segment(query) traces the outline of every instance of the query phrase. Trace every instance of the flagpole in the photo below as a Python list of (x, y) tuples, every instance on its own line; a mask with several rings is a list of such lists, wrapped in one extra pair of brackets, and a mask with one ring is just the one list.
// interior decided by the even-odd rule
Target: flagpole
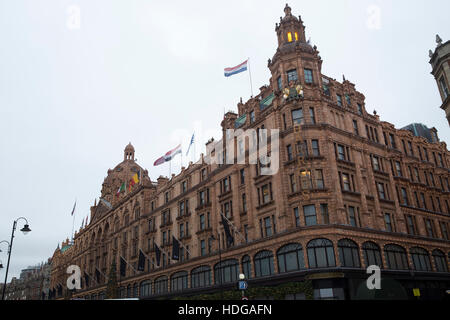
[(186, 249), (187, 253), (191, 256), (192, 256), (190, 252), (187, 248), (178, 238), (173, 235), (172, 235), (178, 242), (182, 247)]
[(252, 81), (251, 75), (250, 62), (250, 58), (248, 58), (248, 64), (249, 76), (250, 80), (251, 92), (251, 97), (253, 97)]
[(240, 233), (235, 225), (228, 219), (227, 218), (221, 211), (220, 214), (225, 220), (226, 220), (228, 224), (232, 226), (235, 232), (240, 236), (244, 243), (248, 242), (246, 241), (244, 236)]
[(72, 244), (74, 241), (74, 228), (75, 212), (76, 200), (74, 206), (72, 214), (73, 212), (73, 219), (72, 230), (71, 234), (72, 238)]

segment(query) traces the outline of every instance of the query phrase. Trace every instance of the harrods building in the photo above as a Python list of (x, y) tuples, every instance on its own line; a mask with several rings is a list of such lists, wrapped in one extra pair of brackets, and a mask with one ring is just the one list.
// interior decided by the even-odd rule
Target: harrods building
[[(450, 155), (445, 142), (440, 142), (436, 130), (416, 123), (400, 130), (366, 110), (365, 98), (349, 80), (337, 81), (321, 73), (322, 61), (316, 46), (307, 43), (302, 19), (293, 15), (287, 4), (275, 29), (279, 45), (268, 65), (272, 76), (256, 97), (238, 105), (238, 113), (227, 112), (221, 124), (225, 141), (227, 129), (255, 129), (257, 144), (261, 138), (259, 129), (279, 129), (279, 171), (273, 175), (261, 175), (262, 164), (206, 164), (205, 157), (224, 157), (213, 153), (205, 155), (176, 175), (151, 180), (147, 171), (135, 162), (135, 148), (130, 144), (124, 149), (124, 160), (108, 172), (101, 189), (101, 199), (91, 207), (90, 222), (76, 233), (73, 243), (66, 240), (52, 256), (51, 295), (54, 300), (72, 297), (104, 300), (111, 267), (115, 261), (120, 297), (137, 297), (141, 299), (169, 299), (236, 290), (240, 272), (244, 274), (250, 288), (278, 288), (285, 284), (303, 284), (311, 290), (286, 291), (285, 299), (351, 299), (366, 298), (367, 266), (376, 265), (381, 268), (382, 285), (396, 293), (391, 298), (414, 298), (413, 289), (418, 288), (422, 299), (440, 299), (450, 287), (449, 259), (450, 255)], [(66, 267), (72, 264), (80, 266), (82, 274), (81, 289), (69, 292), (66, 288)], [(117, 190), (138, 172), (140, 178), (138, 183), (116, 196)], [(228, 244), (220, 212), (228, 219), (234, 242)], [(179, 260), (172, 260), (173, 235), (180, 241)], [(248, 144), (235, 137), (235, 149), (244, 148), (248, 159)], [(270, 290), (263, 290), (250, 298), (271, 299)], [(138, 272), (139, 250), (145, 254), (145, 269)], [(127, 261), (125, 276), (119, 274), (120, 257)], [(160, 264), (156, 260), (155, 243), (161, 249)], [(210, 139), (206, 147), (218, 143)]]

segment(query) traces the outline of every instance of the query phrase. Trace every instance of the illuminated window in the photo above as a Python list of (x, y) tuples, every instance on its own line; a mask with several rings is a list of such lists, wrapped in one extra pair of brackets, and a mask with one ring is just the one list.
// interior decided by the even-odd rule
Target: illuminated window
[(290, 32), (287, 33), (288, 41), (288, 42), (292, 42), (292, 33)]
[(299, 33), (295, 32), (295, 40), (298, 41), (298, 34)]

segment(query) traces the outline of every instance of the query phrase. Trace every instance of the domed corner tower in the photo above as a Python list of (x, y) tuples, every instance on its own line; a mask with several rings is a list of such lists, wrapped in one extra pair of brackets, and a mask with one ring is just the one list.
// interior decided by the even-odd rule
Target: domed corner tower
[(281, 90), (287, 87), (300, 84), (304, 87), (312, 87), (321, 88), (321, 73), (322, 61), (316, 46), (312, 47), (310, 43), (306, 39), (305, 28), (301, 16), (297, 17), (292, 14), (291, 9), (287, 3), (284, 9), (285, 16), (280, 18), (280, 24), (276, 23), (275, 29), (278, 40), (278, 46), (275, 55), (269, 61), (268, 66), (271, 72), (272, 76), (270, 81), (274, 91)]
[[(142, 185), (147, 186), (152, 184), (148, 175), (148, 171), (135, 162), (135, 149), (130, 142), (125, 148), (123, 161), (117, 165), (114, 169), (109, 169), (102, 185), (101, 198), (111, 203), (114, 203), (120, 199), (120, 195), (126, 194), (133, 190), (135, 190), (137, 186)], [(124, 184), (125, 189), (121, 191), (121, 189)]]

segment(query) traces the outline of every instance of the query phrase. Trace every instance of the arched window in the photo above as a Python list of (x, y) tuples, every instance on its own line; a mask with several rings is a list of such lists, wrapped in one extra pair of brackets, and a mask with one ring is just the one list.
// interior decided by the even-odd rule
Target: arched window
[(308, 260), (310, 268), (317, 268), (332, 267), (336, 266), (333, 244), (330, 240), (326, 239), (314, 239), (309, 242), (307, 246)]
[(366, 264), (366, 267), (373, 265), (375, 265), (381, 268), (383, 267), (383, 265), (381, 256), (381, 252), (380, 248), (376, 243), (372, 242), (365, 242), (362, 246), (363, 251)]
[(133, 297), (136, 298), (138, 297), (138, 284), (136, 283), (134, 283), (133, 288)]
[(429, 254), (428, 251), (422, 248), (418, 247), (415, 247), (410, 249), (410, 251), (411, 257), (413, 261), (414, 269), (418, 271), (432, 271)]
[(181, 271), (176, 273), (171, 276), (171, 292), (184, 290), (188, 288), (188, 272), (186, 271)]
[(127, 289), (126, 297), (129, 298), (131, 297), (131, 285), (129, 285), (128, 284)]
[(303, 269), (305, 268), (303, 250), (301, 245), (297, 243), (291, 243), (293, 244), (288, 244), (280, 248), (277, 252), (278, 268), (280, 273), (288, 272)]
[(393, 244), (389, 244), (384, 247), (384, 250), (388, 269), (399, 270), (406, 270), (409, 268), (407, 258), (406, 250), (402, 247), (398, 245)]
[(448, 272), (447, 262), (446, 261), (444, 252), (440, 251), (442, 250), (434, 249), (436, 250), (433, 250), (432, 254), (435, 264), (437, 273), (438, 272)]
[(140, 296), (141, 298), (150, 296), (152, 293), (152, 288), (151, 281), (149, 280), (147, 280), (140, 283)]
[(251, 260), (249, 256), (247, 255), (245, 255), (242, 259), (242, 269), (244, 274), (247, 280), (251, 278)]
[(234, 259), (229, 259), (215, 265), (214, 268), (215, 280), (215, 284), (219, 284), (223, 283), (234, 282), (238, 280), (239, 272), (239, 264), (238, 260)]
[(122, 298), (126, 298), (126, 291), (125, 287), (120, 287), (119, 292), (119, 297)]
[(357, 244), (353, 241), (348, 239), (342, 239), (338, 241), (338, 245), (339, 257), (341, 264), (344, 267), (351, 267), (358, 268), (360, 267), (359, 248)]
[(295, 41), (298, 41), (298, 32), (293, 33), (295, 34)]
[(290, 32), (288, 32), (287, 35), (288, 42), (292, 42), (293, 38), (292, 40), (292, 33)]
[(211, 268), (208, 266), (201, 266), (196, 268), (191, 271), (191, 288), (195, 288), (208, 286), (211, 285)]
[(255, 273), (255, 277), (259, 277), (268, 276), (274, 274), (274, 268), (273, 255), (271, 251), (265, 250), (266, 251), (261, 251), (257, 253), (254, 257)]
[(155, 294), (160, 294), (167, 293), (168, 291), (168, 277), (166, 276), (162, 276), (156, 279), (155, 280), (155, 285), (154, 283), (155, 290)]

